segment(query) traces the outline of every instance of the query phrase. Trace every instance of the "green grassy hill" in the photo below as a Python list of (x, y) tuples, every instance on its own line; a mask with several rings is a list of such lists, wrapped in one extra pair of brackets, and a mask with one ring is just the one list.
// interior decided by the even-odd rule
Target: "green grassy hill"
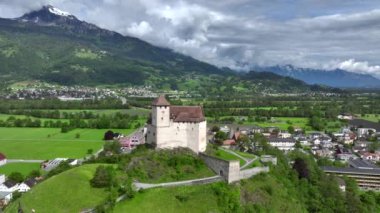
[(5, 212), (13, 213), (17, 212), (18, 204), (20, 202), (24, 212), (31, 212), (33, 208), (36, 212), (47, 213), (51, 212), (58, 213), (66, 213), (79, 212), (82, 210), (92, 208), (101, 203), (105, 200), (108, 194), (104, 189), (100, 189), (92, 188), (89, 181), (93, 176), (98, 165), (99, 164), (93, 164), (89, 165), (86, 165), (72, 169), (61, 174), (53, 177), (39, 184), (29, 192), (23, 195), (22, 198), (7, 208)]

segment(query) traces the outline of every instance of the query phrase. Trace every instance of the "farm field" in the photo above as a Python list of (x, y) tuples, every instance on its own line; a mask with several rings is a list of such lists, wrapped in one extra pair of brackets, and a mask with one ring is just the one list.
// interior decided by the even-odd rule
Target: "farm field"
[(13, 172), (20, 172), (24, 177), (30, 174), (31, 171), (36, 170), (40, 170), (40, 164), (38, 163), (7, 163), (6, 165), (0, 166), (0, 174), (4, 174), (7, 176)]
[(148, 213), (159, 212), (171, 213), (184, 212), (191, 212), (195, 210), (198, 212), (223, 212), (218, 208), (218, 204), (217, 202), (218, 198), (213, 189), (212, 190), (213, 184), (207, 184), (209, 185), (186, 186), (182, 187), (160, 188), (150, 189), (136, 194), (134, 198), (130, 200), (121, 201), (121, 202), (117, 204), (114, 210), (115, 213), (134, 212), (144, 212)]
[(94, 173), (99, 164), (89, 164), (69, 170), (51, 178), (50, 178), (34, 187), (32, 190), (25, 194), (17, 201), (12, 203), (5, 211), (11, 213), (17, 212), (18, 205), (21, 203), (24, 212), (32, 212), (32, 208), (37, 212), (52, 212), (56, 213), (65, 212), (79, 212), (83, 210), (92, 208), (100, 204), (105, 200), (109, 193), (104, 189), (94, 188), (90, 186), (90, 179), (92, 179)]
[[(92, 149), (94, 152), (100, 149), (104, 143), (102, 140), (103, 136), (107, 129), (78, 129), (65, 133), (61, 133), (60, 129), (54, 128), (0, 128), (0, 134), (2, 135), (0, 138), (0, 152), (4, 153), (9, 159), (33, 159), (42, 160), (51, 159), (59, 157), (72, 158), (80, 158), (84, 157), (89, 149)], [(124, 130), (113, 129), (114, 132), (119, 132), (127, 135), (135, 130), (130, 129)]]

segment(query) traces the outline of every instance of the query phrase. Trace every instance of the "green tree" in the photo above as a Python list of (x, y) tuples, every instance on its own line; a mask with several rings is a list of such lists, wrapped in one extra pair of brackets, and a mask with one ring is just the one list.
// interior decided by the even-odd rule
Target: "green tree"
[(115, 177), (115, 173), (113, 167), (109, 166), (108, 167), (102, 166), (98, 166), (95, 173), (93, 178), (90, 180), (91, 186), (98, 188), (102, 188), (114, 186)]
[(9, 180), (12, 180), (16, 182), (20, 183), (24, 181), (24, 176), (19, 172), (12, 172), (8, 177)]

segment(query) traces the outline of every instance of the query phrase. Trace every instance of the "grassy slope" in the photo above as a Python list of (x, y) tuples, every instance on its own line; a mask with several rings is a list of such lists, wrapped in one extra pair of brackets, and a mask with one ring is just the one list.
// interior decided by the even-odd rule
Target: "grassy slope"
[[(23, 195), (20, 201), (23, 208), (24, 212), (31, 212), (32, 208), (37, 212), (55, 212), (53, 213), (65, 212), (69, 213), (74, 212), (79, 212), (84, 209), (92, 208), (101, 203), (107, 197), (107, 192), (102, 189), (96, 189), (91, 187), (89, 181), (92, 178), (98, 164), (91, 164), (72, 169), (61, 174), (53, 177), (41, 183), (35, 187), (29, 192)], [(17, 212), (18, 202), (14, 202), (5, 212), (11, 212), (9, 213)]]
[[(74, 130), (68, 133), (60, 133), (60, 129), (48, 128), (0, 128), (0, 135), (3, 135), (0, 139), (0, 152), (3, 152), (9, 159), (49, 159), (59, 157), (77, 158), (84, 157), (88, 149), (99, 150), (102, 146), (104, 142), (101, 140), (106, 130), (92, 129), (80, 129)], [(113, 131), (129, 134), (134, 130), (115, 130)], [(76, 138), (76, 134), (80, 134), (80, 138)]]
[[(254, 212), (266, 211), (270, 210), (270, 212), (287, 212), (291, 213), (306, 212), (305, 208), (298, 198), (294, 194), (296, 193), (294, 188), (281, 184), (274, 176), (266, 174), (262, 174), (241, 182), (241, 204), (247, 207), (246, 211), (254, 209)], [(251, 207), (256, 206), (253, 208)]]
[(40, 170), (40, 164), (38, 163), (9, 163), (5, 165), (0, 167), (0, 174), (10, 175), (12, 172), (19, 172), (26, 176), (32, 171), (35, 170)]
[[(152, 212), (157, 213), (163, 212), (161, 213), (196, 212), (221, 212), (218, 207), (217, 201), (217, 197), (212, 189), (212, 185), (199, 185), (197, 186), (190, 186), (167, 188), (159, 188), (151, 189), (138, 194), (131, 200), (123, 201), (117, 205), (114, 211), (115, 213), (130, 212), (143, 212), (148, 213)], [(175, 197), (177, 196), (182, 196), (187, 198), (187, 200), (182, 202)]]

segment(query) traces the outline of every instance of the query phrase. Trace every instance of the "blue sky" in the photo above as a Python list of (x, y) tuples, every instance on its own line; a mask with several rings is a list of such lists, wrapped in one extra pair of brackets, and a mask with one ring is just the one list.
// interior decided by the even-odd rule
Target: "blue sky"
[(236, 69), (248, 70), (255, 66), (266, 66), (291, 64), (300, 67), (317, 68), (330, 70), (338, 68), (353, 72), (369, 74), (380, 78), (380, 1), (372, 0), (223, 0), (215, 1), (191, 0), (43, 0), (25, 1), (21, 0), (0, 0), (0, 17), (12, 18), (20, 16), (24, 13), (49, 4), (75, 15), (80, 19), (123, 34), (140, 38), (156, 45), (170, 48), (176, 51), (219, 66), (225, 66)]

